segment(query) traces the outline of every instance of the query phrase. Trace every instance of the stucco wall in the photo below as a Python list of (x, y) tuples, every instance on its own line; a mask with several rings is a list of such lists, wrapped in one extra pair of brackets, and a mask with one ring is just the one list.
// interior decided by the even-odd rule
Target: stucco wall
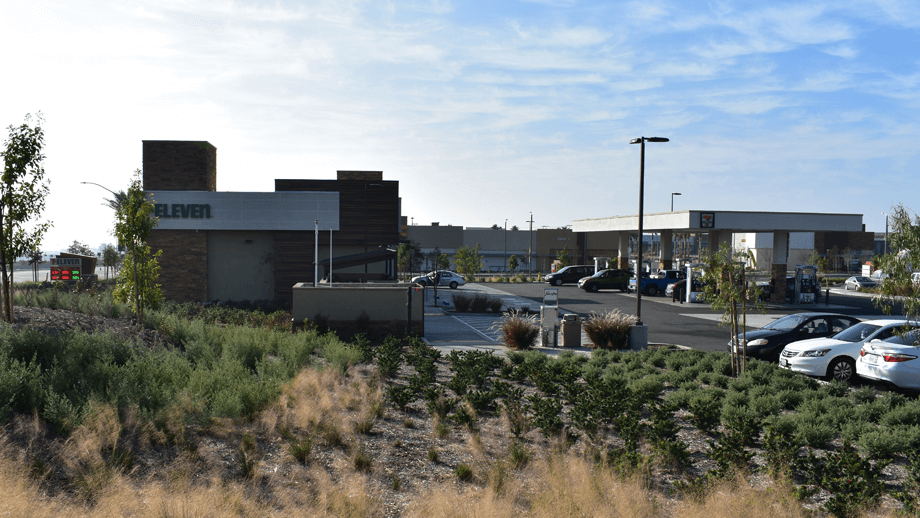
[(274, 284), (273, 265), (274, 243), (271, 233), (252, 231), (210, 231), (208, 242), (208, 300), (241, 301), (272, 300), (274, 296)]

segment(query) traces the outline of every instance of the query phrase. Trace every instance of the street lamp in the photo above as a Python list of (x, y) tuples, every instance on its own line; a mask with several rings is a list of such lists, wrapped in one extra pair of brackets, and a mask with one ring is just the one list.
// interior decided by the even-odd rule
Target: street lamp
[(674, 196), (676, 195), (678, 196), (682, 194), (680, 193), (671, 193), (671, 212), (675, 211), (674, 210)]
[(640, 137), (631, 140), (629, 144), (640, 144), (640, 175), (639, 198), (638, 231), (638, 259), (635, 274), (637, 278), (637, 307), (636, 311), (637, 325), (642, 325), (641, 318), (641, 305), (642, 285), (641, 280), (642, 250), (644, 195), (644, 172), (645, 150), (645, 142), (669, 142), (669, 138), (657, 137)]
[(888, 247), (887, 247), (889, 228), (889, 219), (888, 214), (884, 212), (880, 213), (885, 216), (886, 224), (884, 247), (884, 254), (888, 255)]
[(108, 191), (117, 197), (118, 195), (113, 191), (97, 183), (93, 182), (79, 182), (82, 184), (90, 184), (98, 186)]
[(504, 242), (503, 247), (503, 260), (504, 262), (502, 268), (503, 272), (508, 263), (507, 260), (507, 219), (505, 219), (504, 228), (503, 238)]

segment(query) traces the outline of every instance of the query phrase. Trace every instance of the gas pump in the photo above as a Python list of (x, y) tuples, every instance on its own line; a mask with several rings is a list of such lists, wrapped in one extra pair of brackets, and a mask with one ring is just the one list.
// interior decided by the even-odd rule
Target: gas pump
[(818, 289), (817, 278), (817, 266), (813, 265), (798, 265), (795, 267), (793, 303), (816, 303), (816, 293)]
[(706, 265), (702, 263), (689, 263), (686, 267), (686, 302), (703, 302), (703, 286), (701, 280), (703, 269)]

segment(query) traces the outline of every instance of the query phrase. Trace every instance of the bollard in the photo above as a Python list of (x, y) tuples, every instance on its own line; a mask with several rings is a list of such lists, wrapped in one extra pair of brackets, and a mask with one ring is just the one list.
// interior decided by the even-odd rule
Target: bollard
[(828, 306), (829, 306), (829, 288), (827, 288), (825, 294), (825, 305)]

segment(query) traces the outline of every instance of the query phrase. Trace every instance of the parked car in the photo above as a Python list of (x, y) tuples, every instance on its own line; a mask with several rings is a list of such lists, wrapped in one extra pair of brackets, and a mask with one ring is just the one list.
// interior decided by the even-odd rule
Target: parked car
[(411, 282), (425, 286), (434, 286), (436, 274), (441, 274), (437, 286), (447, 286), (452, 289), (454, 289), (465, 284), (465, 279), (461, 275), (451, 271), (441, 270), (442, 271), (431, 272), (423, 276), (418, 276), (411, 279)]
[(578, 287), (591, 292), (596, 292), (601, 289), (618, 289), (625, 292), (631, 275), (629, 271), (618, 269), (602, 270), (589, 277), (582, 278), (578, 282)]
[[(686, 272), (682, 270), (658, 270), (655, 274), (649, 275), (643, 275), (641, 282), (643, 293), (654, 296), (660, 293), (665, 293), (668, 286), (686, 277)], [(636, 291), (637, 279), (630, 279), (628, 291)]]
[(582, 278), (593, 275), (596, 269), (592, 266), (582, 265), (574, 265), (562, 268), (555, 272), (548, 274), (544, 277), (545, 281), (554, 286), (558, 286), (564, 283), (576, 283)]
[(857, 290), (857, 291), (861, 288), (867, 288), (876, 287), (877, 283), (871, 279), (867, 277), (863, 276), (854, 276), (849, 278), (844, 282), (844, 286), (845, 290)]
[(780, 367), (787, 368), (793, 371), (812, 376), (849, 382), (857, 375), (856, 361), (864, 344), (872, 340), (878, 339), (882, 340), (894, 336), (897, 331), (905, 325), (905, 320), (884, 319), (860, 322), (829, 338), (818, 338), (799, 341), (787, 345), (782, 352), (779, 362)]
[(883, 340), (873, 340), (863, 345), (856, 367), (859, 376), (876, 382), (887, 383), (903, 389), (915, 391), (920, 390), (920, 349), (917, 344), (920, 339), (920, 330), (915, 329), (901, 336), (893, 336)]
[[(827, 337), (838, 333), (861, 321), (857, 318), (849, 316), (831, 313), (798, 313), (781, 317), (760, 329), (746, 332), (747, 340), (746, 353), (748, 357), (755, 358), (766, 361), (777, 362), (784, 347), (793, 342), (809, 338)], [(743, 346), (743, 335), (739, 334), (738, 339)]]

